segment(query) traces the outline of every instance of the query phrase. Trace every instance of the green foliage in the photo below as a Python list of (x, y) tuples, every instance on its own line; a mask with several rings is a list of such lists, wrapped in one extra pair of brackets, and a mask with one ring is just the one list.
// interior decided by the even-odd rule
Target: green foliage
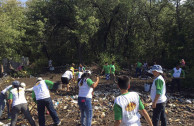
[(189, 68), (186, 72), (186, 76), (184, 80), (182, 82), (184, 85), (184, 87), (193, 88), (194, 88), (194, 83), (193, 85), (194, 80), (193, 76), (194, 78), (194, 67), (192, 66), (190, 70)]

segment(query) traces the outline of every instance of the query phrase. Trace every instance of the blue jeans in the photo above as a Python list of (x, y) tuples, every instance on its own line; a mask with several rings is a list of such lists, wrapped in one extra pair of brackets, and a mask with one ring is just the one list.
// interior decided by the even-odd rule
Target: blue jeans
[[(141, 68), (136, 68), (136, 77), (141, 76)], [(139, 74), (139, 75), (138, 76), (138, 74)]]
[(50, 114), (55, 124), (58, 124), (60, 121), (57, 114), (55, 109), (54, 108), (51, 98), (47, 98), (45, 99), (37, 100), (37, 107), (38, 111), (39, 125), (41, 126), (45, 126), (45, 114), (44, 116), (45, 112), (45, 107), (46, 107)]
[(105, 74), (106, 78), (106, 80), (109, 80), (110, 78), (110, 74)]
[(5, 98), (6, 100), (5, 95), (1, 94), (0, 95), (0, 119), (2, 115), (5, 107), (5, 103), (7, 105), (8, 115), (8, 119), (12, 118), (11, 117), (11, 115), (9, 111), (9, 104), (5, 102)]
[(157, 105), (156, 103), (156, 108), (153, 109), (153, 115), (152, 120), (153, 126), (158, 126), (159, 125), (159, 121), (161, 121), (161, 126), (167, 126), (167, 121), (165, 111), (165, 103), (158, 103)]
[(78, 103), (81, 113), (81, 125), (84, 126), (91, 126), (92, 118), (92, 105), (91, 101), (92, 99), (91, 98), (79, 97), (78, 98)]

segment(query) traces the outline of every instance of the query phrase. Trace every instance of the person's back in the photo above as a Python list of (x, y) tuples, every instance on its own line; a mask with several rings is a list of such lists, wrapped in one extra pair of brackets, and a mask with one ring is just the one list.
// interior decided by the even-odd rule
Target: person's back
[(137, 121), (141, 118), (139, 117), (141, 117), (138, 111), (139, 111), (139, 95), (135, 92), (127, 92), (129, 93), (118, 96), (115, 100), (115, 104), (117, 104), (120, 108), (121, 106), (122, 112), (122, 121), (121, 126), (127, 126), (133, 124), (139, 124), (141, 123)]
[(12, 99), (13, 99), (12, 107), (13, 106), (15, 106), (23, 103), (27, 103), (25, 96), (25, 90), (23, 88), (19, 87), (19, 91), (18, 92), (17, 88), (12, 89), (10, 92), (13, 97)]
[(63, 77), (67, 77), (65, 78), (72, 79), (73, 77), (73, 72), (72, 72), (68, 70), (68, 71), (65, 72), (62, 76)]
[(45, 80), (41, 80), (40, 82), (39, 80), (33, 88), (33, 90), (36, 96), (36, 100), (41, 100), (42, 99), (49, 98), (50, 97), (50, 93), (48, 87), (45, 82)]
[(136, 92), (128, 92), (128, 90), (130, 87), (130, 81), (128, 77), (127, 76), (123, 76), (118, 78), (118, 88), (120, 89), (121, 95), (117, 97), (116, 97), (114, 105), (114, 113), (115, 121), (114, 126), (141, 126), (140, 119), (141, 115), (140, 117), (139, 111), (140, 112), (142, 116), (143, 115), (149, 125), (152, 126), (152, 123), (150, 118), (147, 112), (144, 108), (144, 105), (143, 105), (139, 96)]

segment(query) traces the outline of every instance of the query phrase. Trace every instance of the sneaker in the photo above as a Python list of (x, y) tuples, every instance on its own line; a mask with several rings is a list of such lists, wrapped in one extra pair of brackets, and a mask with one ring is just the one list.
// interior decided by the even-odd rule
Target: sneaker
[(57, 126), (61, 125), (61, 121), (57, 124), (55, 125)]

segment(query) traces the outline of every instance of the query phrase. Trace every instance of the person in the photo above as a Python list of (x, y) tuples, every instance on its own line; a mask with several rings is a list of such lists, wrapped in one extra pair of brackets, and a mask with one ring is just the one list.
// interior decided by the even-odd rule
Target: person
[(77, 77), (77, 82), (78, 84), (81, 79), (81, 76), (86, 72), (76, 72), (76, 74), (75, 74)]
[(84, 72), (85, 70), (85, 66), (84, 68), (82, 64), (80, 64), (79, 69), (78, 67), (79, 72)]
[(136, 64), (136, 77), (141, 76), (141, 73), (142, 63), (138, 61)]
[(159, 125), (159, 121), (161, 121), (161, 126), (165, 126), (167, 125), (167, 121), (165, 111), (165, 105), (167, 100), (166, 93), (166, 86), (165, 81), (161, 74), (163, 74), (163, 71), (161, 66), (159, 65), (155, 65), (151, 68), (152, 74), (153, 74), (155, 78), (152, 85), (150, 94), (151, 96), (153, 112), (152, 122), (154, 126), (158, 126)]
[(54, 108), (52, 100), (50, 96), (49, 88), (50, 89), (52, 89), (54, 84), (52, 81), (47, 80), (43, 80), (43, 79), (39, 77), (37, 80), (37, 81), (34, 87), (33, 88), (32, 96), (33, 100), (37, 103), (38, 114), (39, 124), (41, 126), (45, 126), (45, 114), (44, 116), (45, 111), (45, 107), (46, 107), (50, 114), (53, 120), (55, 125), (60, 125), (61, 123), (61, 121), (60, 121), (56, 111)]
[(101, 72), (102, 75), (103, 71), (105, 72), (106, 80), (109, 80), (110, 78), (110, 65), (109, 67), (108, 62), (105, 62), (105, 66), (104, 64), (102, 71)]
[(74, 72), (75, 68), (74, 70), (75, 64), (73, 62), (70, 68), (70, 71), (71, 69), (74, 77)]
[(181, 64), (177, 64), (175, 68), (173, 68), (173, 70), (171, 72), (172, 77), (173, 79), (172, 78), (171, 92), (174, 93), (174, 89), (175, 83), (177, 85), (179, 93), (181, 90), (181, 86), (180, 82), (182, 78), (185, 78), (185, 74), (184, 69), (183, 71), (181, 67), (180, 69)]
[(114, 83), (115, 79), (115, 66), (113, 61), (112, 64), (110, 66), (110, 73), (111, 77), (110, 75), (111, 79), (111, 81), (112, 79)]
[(185, 63), (186, 64), (184, 59), (183, 59), (179, 62), (181, 63), (181, 67), (185, 67)]
[(79, 86), (78, 102), (79, 108), (81, 112), (81, 125), (84, 126), (91, 126), (92, 118), (92, 93), (94, 89), (95, 88), (96, 88), (99, 82), (99, 77), (97, 77), (97, 81), (95, 82), (93, 82), (90, 78), (91, 73), (90, 71), (86, 71), (82, 76), (80, 81), (79, 82), (78, 86)]
[(71, 80), (74, 78), (73, 74), (73, 70), (71, 67), (71, 69), (66, 71), (62, 76), (61, 78), (62, 84), (68, 85), (67, 86), (67, 91), (69, 92), (70, 91), (69, 88), (70, 84), (69, 86)]
[(115, 121), (114, 126), (141, 126), (140, 120), (140, 116), (141, 115), (139, 114), (143, 115), (149, 125), (149, 126), (153, 126), (152, 123), (152, 122), (147, 112), (144, 108), (144, 105), (143, 105), (139, 95), (135, 92), (128, 92), (128, 90), (130, 87), (130, 79), (126, 76), (122, 76), (118, 78), (118, 88), (120, 89), (121, 95), (115, 98), (114, 105), (114, 109), (113, 107), (114, 113), (114, 117)]
[[(6, 104), (7, 106), (7, 110), (8, 110), (9, 110), (9, 105), (7, 101), (8, 96), (9, 98), (9, 93), (12, 88), (12, 85), (7, 86), (5, 89), (4, 88), (1, 92), (0, 97), (0, 118), (2, 116), (5, 106)], [(8, 111), (6, 112), (8, 113), (8, 117), (6, 118), (11, 119), (11, 113)]]
[[(12, 84), (13, 85), (13, 89), (10, 90), (9, 96), (8, 100), (9, 98), (9, 111), (12, 113), (11, 118), (11, 126), (15, 126), (17, 121), (17, 118), (20, 113), (20, 110), (24, 115), (25, 117), (29, 122), (31, 126), (36, 126), (36, 125), (29, 111), (27, 103), (25, 96), (25, 90), (20, 86), (20, 82), (18, 81), (13, 81)], [(12, 109), (11, 107), (12, 105)]]

